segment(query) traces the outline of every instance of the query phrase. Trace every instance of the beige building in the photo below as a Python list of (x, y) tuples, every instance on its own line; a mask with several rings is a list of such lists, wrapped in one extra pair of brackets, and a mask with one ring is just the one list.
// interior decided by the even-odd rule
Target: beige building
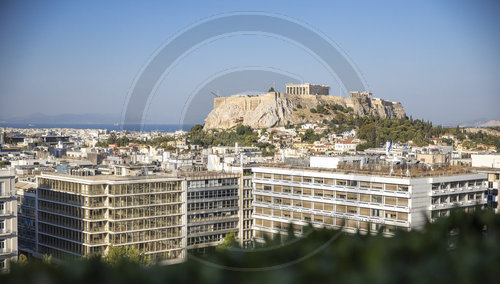
[(15, 191), (15, 175), (14, 170), (0, 169), (0, 273), (10, 270), (10, 261), (17, 261), (18, 249), (17, 218), (17, 205)]
[(145, 254), (149, 260), (167, 263), (182, 261), (186, 256), (186, 215), (185, 196), (182, 179), (157, 176), (146, 176), (129, 177), (103, 175), (93, 176), (75, 176), (55, 174), (43, 174), (37, 178), (38, 234), (38, 253), (42, 255), (46, 254), (58, 259), (86, 256), (97, 254), (106, 255), (111, 246), (121, 246), (134, 247)]
[(271, 237), (275, 234), (282, 233), (292, 223), (296, 234), (301, 234), (304, 227), (310, 223), (315, 227), (325, 227), (342, 228), (348, 232), (375, 230), (383, 229), (385, 234), (390, 235), (396, 228), (407, 230), (422, 228), (428, 218), (432, 219), (449, 214), (450, 210), (456, 206), (463, 208), (467, 211), (474, 210), (476, 205), (483, 207), (486, 205), (486, 175), (474, 173), (455, 174), (447, 173), (436, 173), (432, 176), (424, 176), (400, 177), (364, 172), (344, 172), (340, 170), (313, 169), (308, 168), (257, 167), (252, 169), (254, 174), (254, 228), (256, 240), (262, 240), (265, 234)]

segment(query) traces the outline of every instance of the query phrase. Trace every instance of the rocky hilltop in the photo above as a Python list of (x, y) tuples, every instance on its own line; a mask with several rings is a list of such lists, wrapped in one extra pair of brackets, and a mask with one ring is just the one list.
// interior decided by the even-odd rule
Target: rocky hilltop
[(230, 128), (239, 124), (247, 125), (253, 128), (265, 128), (286, 125), (289, 121), (291, 124), (308, 123), (312, 123), (335, 117), (334, 113), (326, 114), (322, 114), (311, 112), (310, 109), (315, 108), (319, 105), (327, 106), (332, 104), (339, 105), (345, 108), (352, 108), (354, 114), (362, 116), (367, 115), (377, 115), (384, 118), (404, 118), (406, 115), (401, 103), (387, 101), (377, 98), (372, 98), (371, 93), (361, 92), (351, 92), (349, 98), (339, 97), (327, 95), (295, 95), (278, 92), (271, 92), (258, 95), (237, 95), (229, 97), (218, 97), (214, 99), (214, 107), (205, 120), (205, 129)]

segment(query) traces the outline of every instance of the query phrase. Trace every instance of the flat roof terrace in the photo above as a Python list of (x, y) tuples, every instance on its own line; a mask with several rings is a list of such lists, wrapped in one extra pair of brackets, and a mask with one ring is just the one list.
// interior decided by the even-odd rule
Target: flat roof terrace
[(264, 164), (258, 164), (252, 165), (252, 168), (258, 167), (265, 168), (276, 168), (288, 170), (297, 170), (311, 172), (338, 173), (339, 174), (354, 174), (384, 177), (413, 178), (428, 177), (453, 176), (454, 175), (473, 174), (478, 171), (470, 167), (452, 166), (430, 167), (423, 165), (412, 165), (407, 168), (406, 166), (396, 165), (393, 166), (393, 173), (391, 174), (391, 165), (367, 164), (360, 168), (359, 166), (347, 165), (340, 165), (337, 169), (294, 166), (281, 163), (272, 164), (266, 163)]

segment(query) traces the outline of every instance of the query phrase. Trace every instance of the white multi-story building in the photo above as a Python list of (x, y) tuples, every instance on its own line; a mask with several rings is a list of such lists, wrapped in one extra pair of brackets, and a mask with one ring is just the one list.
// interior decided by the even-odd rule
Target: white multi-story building
[(17, 204), (15, 192), (15, 175), (14, 170), (8, 170), (0, 169), (0, 272), (9, 270), (10, 262), (17, 260), (18, 251), (17, 244)]
[(254, 209), (254, 232), (256, 240), (282, 232), (291, 224), (298, 235), (310, 222), (315, 227), (341, 227), (346, 231), (351, 232), (383, 229), (387, 235), (397, 228), (407, 230), (422, 228), (428, 218), (432, 219), (449, 214), (450, 210), (455, 207), (461, 207), (467, 211), (474, 210), (476, 206), (485, 207), (486, 174), (470, 173), (455, 174), (447, 172), (426, 172), (419, 175), (415, 174), (410, 177), (402, 176), (394, 176), (358, 171), (345, 172), (341, 170), (282, 167), (253, 167), (254, 199), (253, 203)]

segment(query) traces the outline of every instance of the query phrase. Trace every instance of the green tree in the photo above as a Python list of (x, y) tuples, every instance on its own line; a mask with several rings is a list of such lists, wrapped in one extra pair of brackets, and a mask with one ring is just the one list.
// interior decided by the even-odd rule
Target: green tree
[(17, 263), (21, 265), (26, 265), (28, 263), (28, 259), (26, 255), (24, 254), (19, 254), (18, 258)]
[(275, 92), (275, 91), (274, 87), (272, 87), (267, 91), (270, 92)]
[(239, 245), (236, 239), (234, 230), (233, 232), (232, 230), (230, 233), (226, 235), (222, 242), (217, 246), (217, 251), (234, 248), (239, 248)]
[(122, 246), (110, 246), (107, 255), (103, 258), (106, 262), (112, 265), (117, 265), (126, 262), (138, 264), (147, 264), (147, 258), (145, 254), (141, 253), (138, 249), (134, 247)]
[(199, 124), (197, 124), (190, 129), (190, 132), (195, 132), (204, 130), (203, 129), (203, 125)]

